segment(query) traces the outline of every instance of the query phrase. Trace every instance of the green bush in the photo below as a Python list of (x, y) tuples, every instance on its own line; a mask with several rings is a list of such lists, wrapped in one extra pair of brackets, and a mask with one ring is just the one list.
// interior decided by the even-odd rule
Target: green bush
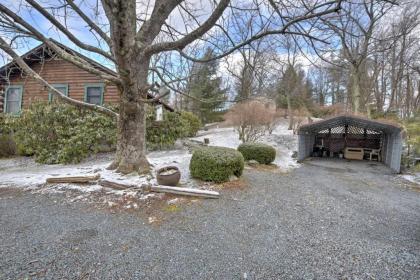
[(192, 177), (204, 180), (204, 181), (223, 182), (228, 181), (231, 175), (241, 176), (244, 168), (244, 159), (240, 152), (233, 149), (222, 147), (203, 147), (194, 151), (189, 166)]
[(256, 160), (258, 163), (263, 164), (269, 164), (274, 161), (276, 154), (276, 150), (271, 146), (265, 144), (259, 143), (243, 143), (245, 144), (241, 144), (238, 148), (238, 151), (242, 154), (246, 161), (247, 160)]
[(20, 117), (10, 117), (11, 126), (16, 144), (18, 153), (22, 155), (34, 155), (37, 162), (50, 164), (61, 163), (73, 163), (78, 162), (85, 158), (90, 154), (99, 152), (104, 145), (114, 147), (116, 142), (116, 126), (115, 121), (110, 117), (94, 112), (77, 108), (60, 102), (54, 102), (49, 104), (44, 102), (36, 102), (31, 105), (30, 109), (23, 111)]
[(197, 133), (201, 126), (201, 122), (199, 118), (194, 114), (190, 112), (184, 111), (183, 110), (180, 114), (181, 122), (182, 122), (184, 127), (185, 127), (184, 136), (187, 137), (192, 137), (196, 136)]
[(150, 150), (167, 149), (174, 145), (177, 139), (184, 137), (189, 129), (187, 124), (182, 121), (179, 113), (173, 112), (165, 111), (163, 115), (163, 121), (155, 121), (155, 111), (151, 106), (148, 111), (146, 122), (147, 128), (146, 136), (147, 144), (147, 148)]
[(16, 154), (16, 146), (11, 135), (7, 134), (0, 134), (0, 158), (13, 156), (14, 155)]
[[(12, 131), (17, 153), (21, 155), (30, 156), (34, 155), (37, 162), (50, 164), (79, 162), (91, 154), (115, 149), (117, 129), (115, 120), (109, 116), (84, 109), (80, 109), (58, 101), (50, 103), (42, 102), (34, 102), (29, 109), (23, 111), (19, 117), (6, 117), (0, 114), (0, 135)], [(147, 112), (146, 125), (146, 134), (147, 148), (151, 150), (168, 148), (173, 145), (178, 138), (185, 137), (188, 133), (192, 133), (191, 121), (183, 120), (179, 113), (164, 111), (164, 121), (155, 122), (155, 112), (153, 107), (149, 107)], [(117, 112), (116, 106), (106, 106)], [(189, 115), (187, 118), (194, 119)]]
[(8, 157), (16, 154), (16, 145), (13, 139), (10, 129), (10, 123), (7, 118), (4, 114), (0, 113), (0, 158), (4, 157)]

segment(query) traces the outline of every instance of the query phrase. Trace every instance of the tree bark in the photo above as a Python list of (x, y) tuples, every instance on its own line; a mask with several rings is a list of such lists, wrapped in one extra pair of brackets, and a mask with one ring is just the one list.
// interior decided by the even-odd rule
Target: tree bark
[(353, 112), (357, 114), (360, 110), (360, 100), (361, 96), (360, 85), (360, 72), (357, 66), (352, 66), (351, 76), (352, 84), (351, 82), (352, 88), (351, 86), (352, 95), (351, 93), (352, 101)]
[(118, 134), (116, 154), (114, 162), (109, 167), (109, 169), (114, 169), (118, 172), (125, 174), (136, 172), (140, 174), (148, 173), (150, 170), (150, 166), (146, 156), (146, 105), (144, 101), (147, 97), (147, 89), (148, 85), (147, 81), (150, 58), (136, 55), (137, 59), (133, 57), (132, 63), (129, 65), (130, 69), (129, 73), (120, 89), (121, 95), (119, 106), (119, 110), (120, 116), (118, 124)]
[(287, 109), (289, 120), (289, 125), (288, 130), (292, 130), (293, 128), (294, 122), (293, 111), (291, 101), (290, 93), (288, 93), (287, 96)]

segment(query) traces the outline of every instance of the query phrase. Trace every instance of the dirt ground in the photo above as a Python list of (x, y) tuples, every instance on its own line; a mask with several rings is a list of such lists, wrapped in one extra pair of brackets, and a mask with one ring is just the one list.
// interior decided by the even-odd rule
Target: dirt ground
[(418, 279), (420, 274), (420, 187), (391, 174), (384, 165), (376, 163), (318, 159), (307, 161), (298, 168), (286, 173), (276, 172), (269, 169), (247, 169), (242, 181), (220, 186), (221, 198), (211, 200), (183, 199), (172, 196), (159, 197), (138, 208), (99, 207), (82, 200), (72, 200), (62, 193), (36, 193), (9, 188), (0, 188), (0, 279)]

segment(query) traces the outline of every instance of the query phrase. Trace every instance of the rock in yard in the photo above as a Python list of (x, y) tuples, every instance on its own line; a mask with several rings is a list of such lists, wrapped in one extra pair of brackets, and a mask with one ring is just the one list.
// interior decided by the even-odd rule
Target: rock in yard
[(254, 166), (260, 164), (255, 160), (251, 160), (247, 161), (248, 165)]
[(239, 179), (237, 176), (233, 175), (232, 174), (229, 178), (229, 180), (230, 182), (235, 181)]

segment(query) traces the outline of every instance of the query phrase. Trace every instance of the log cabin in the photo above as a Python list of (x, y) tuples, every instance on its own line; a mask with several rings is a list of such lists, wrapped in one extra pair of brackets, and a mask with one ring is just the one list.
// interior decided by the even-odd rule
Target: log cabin
[[(71, 98), (99, 105), (106, 104), (118, 104), (120, 98), (117, 87), (113, 84), (105, 81), (99, 77), (82, 69), (71, 63), (60, 58), (49, 48), (45, 44), (41, 44), (21, 56), (28, 65), (55, 88)], [(51, 101), (53, 98), (52, 94), (42, 85), (32, 78), (26, 76), (17, 65), (13, 61), (0, 68), (0, 113), (4, 112), (10, 114), (19, 115), (22, 110), (29, 107), (32, 102), (37, 101)], [(54, 42), (60, 47), (67, 52), (73, 55), (80, 57), (89, 63), (94, 67), (99, 69), (108, 74), (115, 75), (114, 71), (107, 67), (58, 42)], [(173, 107), (160, 100), (154, 102), (169, 111), (174, 111)], [(150, 93), (148, 97), (150, 100), (155, 97)]]

